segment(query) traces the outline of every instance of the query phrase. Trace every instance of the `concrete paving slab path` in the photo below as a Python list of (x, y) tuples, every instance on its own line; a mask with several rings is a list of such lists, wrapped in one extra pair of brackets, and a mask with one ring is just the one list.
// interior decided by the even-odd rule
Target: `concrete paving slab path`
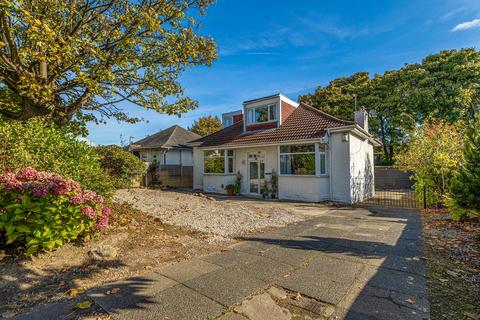
[[(229, 250), (186, 261), (150, 272), (143, 277), (121, 281), (90, 290), (87, 295), (97, 306), (116, 319), (191, 319), (252, 320), (263, 314), (270, 315), (280, 312), (277, 318), (288, 317), (289, 313), (304, 308), (306, 313), (294, 319), (371, 319), (375, 320), (416, 319), (429, 319), (429, 309), (424, 266), (421, 258), (423, 254), (423, 237), (419, 211), (351, 208), (329, 208), (312, 205), (301, 208), (310, 211), (311, 219), (289, 225), (283, 228), (265, 233), (256, 233), (231, 246)], [(73, 302), (67, 300), (66, 304), (36, 310), (17, 319), (39, 319), (39, 315), (63, 314)], [(293, 309), (287, 303), (298, 298)]]

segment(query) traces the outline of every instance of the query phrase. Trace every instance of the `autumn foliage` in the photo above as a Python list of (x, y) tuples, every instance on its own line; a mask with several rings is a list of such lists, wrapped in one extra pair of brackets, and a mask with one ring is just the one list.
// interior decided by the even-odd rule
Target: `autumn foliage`
[(194, 121), (193, 125), (189, 128), (189, 130), (201, 136), (206, 136), (218, 131), (222, 128), (222, 124), (218, 116), (207, 116), (205, 117), (200, 117), (198, 120)]
[(423, 188), (426, 187), (427, 191), (427, 203), (430, 205), (442, 205), (447, 192), (450, 180), (455, 176), (459, 162), (463, 159), (463, 153), (462, 134), (459, 124), (448, 124), (447, 122), (435, 120), (429, 120), (421, 127), (415, 130), (409, 143), (406, 148), (395, 157), (397, 167), (404, 170), (413, 172), (413, 178), (416, 182), (414, 187), (421, 198), (423, 195)]

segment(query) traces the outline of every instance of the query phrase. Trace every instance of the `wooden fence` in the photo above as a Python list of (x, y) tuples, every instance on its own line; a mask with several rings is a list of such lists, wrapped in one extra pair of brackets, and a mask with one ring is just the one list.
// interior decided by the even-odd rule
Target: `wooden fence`
[(168, 165), (161, 165), (148, 171), (147, 175), (146, 186), (161, 187), (192, 188), (193, 184), (193, 166)]

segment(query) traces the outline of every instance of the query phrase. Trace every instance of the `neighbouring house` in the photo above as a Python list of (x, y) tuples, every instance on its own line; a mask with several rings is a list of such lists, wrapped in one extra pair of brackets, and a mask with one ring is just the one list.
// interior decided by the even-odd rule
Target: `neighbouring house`
[(144, 184), (148, 186), (159, 185), (177, 187), (191, 187), (193, 176), (193, 152), (192, 147), (187, 145), (187, 142), (202, 137), (197, 134), (187, 130), (177, 125), (175, 125), (164, 130), (135, 142), (129, 146), (129, 150), (138, 156), (144, 162), (148, 163), (146, 178)]
[(374, 178), (373, 147), (381, 145), (368, 131), (368, 115), (363, 109), (355, 113), (355, 122), (338, 119), (303, 103), (297, 103), (282, 94), (276, 94), (271, 96), (245, 101), (242, 110), (225, 114), (222, 118), (224, 126), (221, 130), (208, 136), (200, 138), (189, 143), (193, 148), (194, 176), (193, 187), (207, 192), (224, 193), (227, 185), (235, 184), (238, 172), (241, 176), (240, 194), (259, 197), (266, 188), (272, 189), (272, 176), (276, 177), (278, 190), (276, 195), (279, 199), (298, 200), (314, 202), (329, 200), (348, 203), (358, 202), (374, 196)]

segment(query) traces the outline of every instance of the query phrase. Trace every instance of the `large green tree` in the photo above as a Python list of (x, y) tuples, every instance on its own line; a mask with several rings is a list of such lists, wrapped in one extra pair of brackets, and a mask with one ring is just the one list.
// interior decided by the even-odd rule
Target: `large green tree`
[(197, 120), (195, 120), (193, 124), (189, 129), (191, 131), (200, 135), (201, 136), (206, 136), (218, 131), (222, 128), (222, 123), (218, 116), (204, 116), (206, 117), (201, 117)]
[(370, 113), (370, 130), (383, 142), (383, 159), (392, 160), (394, 155), (405, 141), (409, 140), (411, 132), (429, 118), (436, 118), (452, 123), (461, 120), (469, 119), (480, 102), (480, 52), (474, 49), (444, 51), (430, 55), (417, 64), (408, 64), (398, 70), (387, 71), (383, 74), (371, 76), (365, 72), (357, 73), (349, 77), (339, 78), (332, 81), (325, 87), (318, 87), (313, 94), (308, 94), (300, 97), (300, 101), (304, 102), (338, 117), (352, 120), (355, 108), (355, 100), (357, 105), (365, 107)]
[(81, 117), (91, 111), (98, 111), (102, 116), (115, 117), (120, 120), (133, 120), (122, 110), (118, 109), (117, 104), (123, 101), (149, 109), (170, 114), (178, 114), (196, 107), (197, 102), (185, 96), (183, 89), (178, 80), (179, 75), (188, 67), (198, 65), (210, 65), (216, 58), (216, 46), (213, 40), (200, 34), (198, 19), (214, 0), (54, 0), (0, 0), (0, 115), (10, 119), (24, 120), (36, 117), (48, 118), (60, 125), (68, 124), (74, 116)]

